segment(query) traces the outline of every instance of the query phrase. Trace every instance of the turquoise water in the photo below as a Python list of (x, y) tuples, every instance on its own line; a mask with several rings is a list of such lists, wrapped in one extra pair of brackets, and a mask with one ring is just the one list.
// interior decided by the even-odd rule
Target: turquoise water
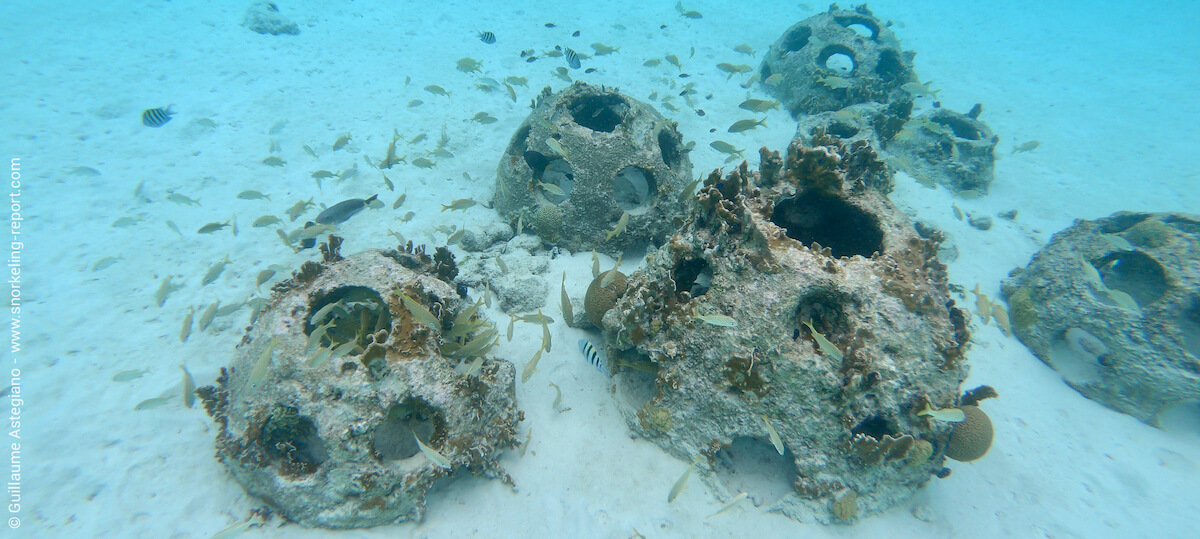
[[(710, 143), (721, 140), (746, 149), (786, 149), (798, 124), (785, 110), (753, 114), (737, 107), (746, 98), (773, 99), (746, 73), (727, 78), (718, 63), (757, 65), (783, 31), (824, 6), (789, 3), (687, 3), (704, 17), (684, 18), (671, 1), (588, 4), (354, 2), (278, 3), (300, 34), (262, 36), (240, 25), (250, 2), (9, 3), (4, 6), (3, 146), (21, 183), (10, 197), (20, 219), (20, 314), (12, 333), (21, 350), (9, 352), (13, 407), (11, 517), (25, 536), (209, 536), (244, 521), (266, 502), (248, 495), (212, 455), (216, 426), (201, 409), (184, 407), (179, 366), (185, 364), (199, 386), (213, 384), (245, 333), (250, 306), (222, 315), (181, 342), (181, 324), (214, 304), (229, 306), (267, 295), (269, 286), (320, 253), (286, 247), (273, 229), (292, 231), (338, 201), (378, 195), (385, 207), (366, 209), (338, 227), (343, 254), (395, 246), (392, 230), (415, 243), (442, 246), (458, 228), (476, 232), (505, 221), (482, 203), (461, 211), (440, 211), (457, 199), (492, 200), (499, 160), (543, 86), (558, 92), (569, 84), (553, 73), (567, 62), (545, 54), (557, 45), (592, 55), (598, 42), (621, 50), (587, 58), (570, 78), (620, 89), (678, 123), (696, 177), (729, 164)], [(529, 383), (516, 382), (520, 440), (532, 429), (527, 455), (510, 449), (499, 459), (517, 487), (465, 475), (434, 488), (424, 520), (346, 532), (364, 536), (493, 537), (660, 537), (891, 534), (906, 536), (1183, 536), (1200, 504), (1198, 435), (1156, 429), (1085, 399), (1014, 339), (976, 321), (965, 389), (988, 383), (1002, 395), (987, 404), (997, 435), (989, 454), (925, 485), (912, 499), (849, 525), (802, 524), (748, 502), (708, 519), (736, 495), (696, 476), (672, 504), (666, 496), (688, 465), (648, 442), (632, 439), (607, 382), (570, 343), (600, 336), (559, 322), (549, 328), (558, 344)], [(1196, 22), (1200, 12), (1194, 3), (952, 5), (939, 2), (879, 2), (870, 4), (914, 57), (919, 81), (932, 81), (942, 106), (963, 112), (982, 102), (982, 118), (999, 137), (994, 183), (986, 197), (963, 199), (899, 173), (891, 198), (908, 216), (937, 225), (954, 237), (960, 255), (949, 265), (950, 282), (998, 296), (999, 282), (1075, 219), (1096, 219), (1120, 210), (1200, 212), (1200, 179), (1192, 156), (1200, 145)], [(545, 250), (509, 263), (548, 285), (543, 310), (557, 319), (559, 278), (569, 296), (581, 300), (591, 280), (592, 253)], [(540, 343), (542, 328), (523, 323), (493, 351), (521, 372)], [(982, 232), (953, 217), (955, 208), (982, 215), (1019, 209), (1019, 218)], [(286, 523), (278, 514), (245, 534), (287, 537), (334, 534)], [(172, 105), (173, 118), (157, 129), (142, 124), (143, 110)], [(395, 131), (406, 163), (379, 170)], [(764, 116), (766, 127), (729, 134), (731, 123)], [(622, 256), (621, 271), (632, 274), (644, 261), (633, 251)], [(483, 78), (524, 77), (527, 85), (490, 86)], [(483, 256), (456, 244), (450, 248), (464, 265)], [(286, 211), (309, 198), (315, 204), (293, 223)], [(509, 316), (496, 304), (485, 313), (503, 329)], [(481, 62), (478, 73), (456, 69), (463, 57)], [(256, 228), (255, 220), (273, 214), (283, 224)], [(277, 274), (259, 288), (255, 277), (274, 266)], [(1039, 140), (1035, 150), (1011, 154), (1014, 145)], [(230, 263), (206, 285), (212, 267), (227, 257)], [(677, 95), (694, 82), (693, 107)], [(616, 258), (601, 253), (601, 268), (612, 268)], [(314, 180), (320, 170), (348, 177)], [(179, 288), (157, 301), (165, 282)], [(208, 235), (205, 224), (231, 224)], [(476, 36), (493, 31), (494, 45)], [(747, 43), (755, 56), (734, 50)]]

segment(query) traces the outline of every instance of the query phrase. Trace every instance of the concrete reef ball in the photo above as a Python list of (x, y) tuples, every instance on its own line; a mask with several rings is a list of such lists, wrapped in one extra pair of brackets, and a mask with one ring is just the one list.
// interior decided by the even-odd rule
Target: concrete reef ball
[(917, 80), (911, 68), (914, 53), (903, 51), (898, 40), (888, 27), (863, 5), (847, 11), (832, 4), (828, 11), (808, 18), (790, 27), (770, 48), (761, 65), (760, 74), (766, 90), (776, 96), (795, 117), (842, 109), (851, 105), (870, 102), (889, 102), (907, 95), (900, 86)]
[[(455, 292), (448, 251), (431, 257), (409, 245), (399, 250), (367, 251), (343, 258), (324, 244), (325, 263), (306, 262), (293, 277), (276, 285), (271, 300), (243, 338), (229, 367), (223, 368), (216, 384), (198, 390), (207, 410), (218, 425), (217, 456), (248, 493), (260, 497), (287, 519), (307, 526), (337, 528), (367, 527), (424, 517), (426, 494), (434, 483), (446, 477), (470, 474), (512, 482), (497, 461), (500, 451), (516, 444), (515, 368), (507, 361), (489, 358), (469, 377), (454, 368), (471, 360), (460, 343), (494, 329)], [(403, 303), (401, 293), (431, 312), (418, 317)], [(419, 443), (436, 452), (432, 457)], [(426, 321), (437, 318), (436, 328)]]
[[(533, 230), (546, 242), (574, 251), (595, 250), (613, 255), (628, 247), (652, 241), (658, 243), (679, 224), (674, 220), (683, 210), (676, 196), (691, 179), (691, 163), (676, 123), (665, 118), (651, 106), (608, 87), (578, 82), (555, 94), (548, 87), (537, 97), (533, 110), (517, 130), (498, 164), (495, 208), (515, 227), (521, 219), (527, 227), (539, 216), (548, 217), (546, 206), (557, 208), (561, 223), (553, 233), (539, 226)], [(628, 214), (625, 230), (617, 234), (617, 224)]]
[(685, 224), (661, 247), (648, 254), (646, 264), (628, 277), (627, 290), (602, 318), (607, 357), (613, 366), (618, 408), (632, 430), (688, 463), (700, 455), (697, 471), (721, 493), (747, 492), (757, 504), (801, 521), (838, 522), (878, 512), (906, 500), (941, 469), (952, 426), (916, 415), (922, 404), (953, 408), (968, 370), (963, 350), (969, 339), (965, 313), (951, 299), (944, 265), (936, 259), (937, 243), (920, 237), (907, 217), (879, 190), (888, 184), (886, 167), (865, 140), (847, 144), (835, 137), (816, 136), (812, 147), (793, 140), (785, 157), (762, 148), (758, 172), (745, 163), (726, 174), (719, 170), (705, 176)]
[(989, 449), (993, 439), (993, 425), (986, 413), (976, 406), (961, 406), (960, 408), (967, 418), (962, 422), (954, 424), (953, 430), (946, 451), (946, 457), (962, 462), (970, 462), (983, 457)]
[(1183, 213), (1119, 212), (1097, 220), (1080, 220), (1054, 235), (1026, 267), (1013, 270), (1000, 289), (1008, 303), (1014, 335), (1038, 357), (1061, 374), (1063, 381), (1090, 399), (1152, 425), (1167, 428), (1179, 427), (1195, 435), (1200, 424), (1200, 293), (1200, 215)]

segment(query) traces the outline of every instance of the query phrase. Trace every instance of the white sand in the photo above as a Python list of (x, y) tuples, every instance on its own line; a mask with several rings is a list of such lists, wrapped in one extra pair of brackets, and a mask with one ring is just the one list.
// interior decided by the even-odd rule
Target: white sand
[[(270, 263), (294, 267), (318, 253), (292, 254), (269, 229), (250, 228), (253, 220), (310, 197), (326, 204), (377, 193), (390, 207), (357, 216), (344, 227), (345, 253), (394, 244), (389, 227), (418, 242), (443, 243), (445, 235), (425, 232), (442, 223), (474, 227), (497, 217), (482, 207), (444, 215), (436, 206), (461, 197), (489, 198), (498, 158), (540, 88), (566, 86), (549, 74), (561, 59), (524, 63), (517, 52), (563, 44), (585, 52), (598, 40), (622, 51), (585, 62), (598, 73), (571, 72), (589, 82), (617, 86), (634, 97), (678, 94), (664, 83), (696, 82), (706, 116), (676, 112), (697, 176), (723, 164), (707, 143), (720, 139), (748, 149), (785, 147), (796, 127), (786, 113), (771, 112), (765, 128), (734, 136), (725, 127), (750, 115), (735, 106), (749, 94), (715, 68), (716, 63), (759, 63), (730, 49), (744, 42), (763, 52), (787, 27), (812, 13), (792, 3), (722, 13), (718, 3), (688, 2), (704, 19), (683, 20), (666, 0), (608, 5), (526, 2), (514, 7), (448, 2), (281, 2), (281, 11), (301, 24), (301, 36), (260, 36), (238, 26), (248, 2), (153, 2), (135, 6), (76, 3), (5, 3), (0, 11), (9, 28), (1, 45), (5, 85), (1, 134), (7, 156), (23, 157), (27, 238), (23, 351), (15, 358), (23, 377), (21, 529), (39, 536), (208, 536), (241, 520), (261, 502), (245, 494), (213, 457), (214, 426), (202, 411), (185, 409), (178, 398), (153, 411), (130, 411), (145, 398), (179, 394), (179, 365), (186, 363), (201, 385), (212, 383), (246, 325), (244, 310), (179, 343), (180, 323), (189, 307), (241, 301), (254, 292), (253, 278)], [(1002, 395), (984, 404), (996, 426), (996, 442), (984, 460), (949, 464), (954, 475), (932, 482), (908, 503), (850, 526), (803, 525), (746, 505), (707, 521), (725, 503), (696, 476), (675, 504), (665, 503), (668, 489), (686, 466), (645, 441), (632, 441), (600, 374), (580, 358), (573, 344), (583, 333), (555, 324), (555, 349), (517, 394), (533, 436), (529, 454), (502, 458), (520, 492), (493, 481), (460, 478), (432, 494), (426, 521), (350, 532), (352, 536), (608, 537), (653, 536), (842, 536), (1110, 537), (1191, 535), (1200, 501), (1200, 435), (1166, 433), (1082, 398), (1018, 342), (993, 327), (975, 328), (967, 388), (989, 383)], [(1196, 151), (1200, 146), (1196, 22), (1197, 4), (1179, 0), (1172, 10), (1128, 2), (1102, 9), (1010, 1), (1002, 11), (889, 1), (871, 3), (876, 15), (904, 24), (895, 28), (923, 80), (933, 80), (944, 105), (962, 112), (981, 101), (986, 120), (1002, 139), (992, 195), (957, 205), (982, 216), (1019, 208), (1019, 217), (982, 233), (953, 218), (948, 193), (924, 189), (902, 174), (892, 198), (914, 216), (941, 225), (956, 238), (961, 255), (950, 267), (953, 282), (997, 295), (1000, 280), (1073, 219), (1101, 217), (1118, 210), (1200, 212)], [(362, 156), (380, 160), (394, 128), (408, 138), (427, 132), (429, 139), (401, 150), (412, 158), (435, 145), (444, 124), (454, 156), (429, 171), (402, 165), (388, 172), (398, 191), (390, 193)], [(528, 76), (515, 104), (502, 91), (486, 95), (453, 66), (464, 55), (482, 60), (486, 77)], [(547, 312), (556, 314), (558, 275), (567, 270), (571, 296), (581, 297), (590, 276), (590, 256), (578, 254), (552, 261)], [(525, 327), (495, 353), (523, 368), (540, 330)], [(341, 170), (358, 163), (360, 178), (318, 189), (308, 174), (317, 169)], [(141, 126), (140, 111), (172, 102), (179, 114), (161, 130)], [(276, 520), (248, 534), (278, 537), (327, 535)], [(198, 227), (236, 214), (240, 234), (195, 235)], [(692, 78), (678, 79), (673, 66), (642, 67), (643, 60), (676, 53)], [(152, 296), (166, 275), (186, 284), (159, 309)], [(228, 253), (233, 262), (215, 284), (199, 286), (207, 267)], [(551, 412), (549, 379), (561, 386), (567, 413)], [(279, 143), (286, 168), (265, 167), (270, 138)], [(151, 372), (130, 383), (110, 381), (115, 372), (144, 368)], [(199, 208), (164, 201), (170, 190), (201, 200)], [(1014, 142), (1041, 140), (1037, 151), (1008, 156)], [(234, 199), (245, 188), (269, 193), (271, 202)], [(349, 149), (332, 153), (329, 145), (347, 131), (354, 135)], [(136, 226), (115, 229), (109, 224), (123, 215), (142, 218)], [(489, 126), (467, 121), (482, 110), (500, 119)], [(90, 266), (108, 255), (123, 259), (95, 273)], [(436, 83), (453, 92), (448, 99), (421, 90)], [(487, 28), (500, 42), (485, 46), (474, 33)], [(389, 205), (404, 190), (409, 200), (397, 213)], [(68, 173), (77, 166), (94, 167), (98, 177)], [(394, 217), (409, 209), (417, 216), (403, 225)], [(150, 203), (133, 199), (139, 181)], [(301, 150), (307, 143), (321, 154), (316, 161)], [(178, 223), (184, 240), (164, 225)]]

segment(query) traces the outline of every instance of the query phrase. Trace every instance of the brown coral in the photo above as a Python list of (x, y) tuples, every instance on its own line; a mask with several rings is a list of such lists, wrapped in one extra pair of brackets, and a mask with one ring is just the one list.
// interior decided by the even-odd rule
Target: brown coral
[(946, 451), (946, 457), (962, 462), (974, 461), (984, 456), (990, 447), (993, 437), (993, 427), (989, 417), (979, 408), (975, 406), (963, 406), (959, 408), (967, 415), (965, 421), (955, 424)]
[(585, 295), (585, 310), (589, 321), (598, 328), (602, 328), (602, 320), (605, 313), (614, 306), (618, 298), (625, 293), (627, 282), (627, 277), (618, 271), (612, 281), (607, 287), (600, 286), (607, 272), (595, 278), (589, 286)]

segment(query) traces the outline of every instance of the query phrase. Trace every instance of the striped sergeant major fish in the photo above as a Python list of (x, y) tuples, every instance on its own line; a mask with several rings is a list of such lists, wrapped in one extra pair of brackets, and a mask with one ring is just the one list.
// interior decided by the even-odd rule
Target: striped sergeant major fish
[(149, 127), (156, 128), (161, 127), (171, 120), (171, 118), (175, 113), (171, 111), (171, 106), (164, 108), (160, 107), (156, 108), (146, 109), (142, 115), (142, 120), (143, 124)]
[(565, 48), (565, 59), (570, 68), (579, 69), (581, 65), (580, 61), (576, 52), (569, 48)]
[(603, 373), (608, 374), (608, 368), (605, 360), (588, 340), (584, 339), (579, 339), (578, 344), (579, 348), (588, 362)]
[(479, 39), (486, 44), (494, 44), (496, 41), (496, 37), (494, 33), (490, 31), (483, 31), (478, 34)]

